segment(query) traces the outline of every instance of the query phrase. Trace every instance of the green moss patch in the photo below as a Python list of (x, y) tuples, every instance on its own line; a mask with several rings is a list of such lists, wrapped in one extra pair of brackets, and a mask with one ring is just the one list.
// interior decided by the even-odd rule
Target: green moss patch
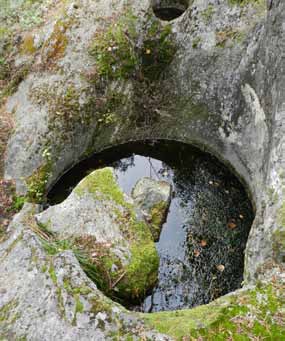
[(44, 201), (46, 192), (47, 183), (51, 172), (52, 166), (51, 162), (47, 161), (32, 174), (26, 181), (28, 188), (27, 196), (27, 200), (30, 202), (36, 203), (40, 203)]
[(108, 23), (107, 28), (98, 31), (94, 37), (94, 40), (90, 47), (90, 53), (94, 58), (96, 62), (96, 69), (98, 76), (110, 79), (126, 79), (130, 78), (142, 80), (142, 77), (153, 80), (158, 78), (167, 65), (171, 62), (175, 53), (176, 49), (170, 38), (171, 34), (171, 26), (167, 25), (163, 26), (153, 15), (147, 15), (142, 23), (139, 18), (128, 11), (115, 18)]
[(57, 240), (55, 236), (48, 231), (48, 226), (39, 226), (47, 238), (43, 242), (44, 247), (49, 254), (54, 255), (61, 251), (69, 249), (73, 251), (86, 274), (97, 284), (98, 288), (108, 296), (119, 302), (139, 302), (145, 295), (156, 283), (159, 263), (159, 259), (152, 235), (148, 225), (143, 221), (137, 219), (133, 205), (125, 201), (124, 194), (121, 190), (116, 181), (115, 176), (111, 168), (103, 168), (95, 171), (82, 180), (73, 191), (80, 197), (91, 194), (95, 200), (104, 201), (111, 201), (114, 205), (113, 212), (116, 220), (116, 224), (118, 224), (125, 239), (123, 245), (129, 249), (130, 254), (126, 253), (126, 261), (123, 262), (113, 249), (115, 250), (117, 246), (111, 243), (106, 243), (98, 242), (94, 236), (71, 236), (64, 240)]
[(12, 300), (7, 303), (0, 308), (0, 326), (4, 324), (11, 324), (15, 322), (19, 317), (19, 315), (16, 311), (15, 313), (15, 308), (17, 308), (18, 304), (19, 303), (15, 300)]
[(165, 201), (161, 201), (152, 207), (150, 214), (150, 226), (151, 230), (154, 240), (158, 240), (160, 235), (162, 225), (165, 220), (167, 209), (169, 204)]
[(97, 170), (96, 173), (91, 174), (82, 180), (75, 190), (75, 193), (81, 196), (85, 193), (88, 192), (93, 194), (95, 199), (99, 198), (103, 195), (105, 199), (113, 200), (113, 201), (122, 206), (127, 206), (124, 197), (123, 193), (119, 187), (114, 177), (112, 168), (106, 168)]
[[(123, 193), (116, 182), (115, 177), (111, 168), (103, 168), (95, 171), (88, 176), (76, 187), (75, 192), (80, 196), (87, 192), (92, 194), (95, 200), (110, 200), (121, 206), (123, 210), (115, 209), (117, 220), (123, 234), (130, 244), (131, 257), (128, 266), (123, 266), (117, 257), (110, 252), (106, 252), (106, 247), (102, 246), (96, 249), (96, 242), (91, 243), (92, 252), (100, 255), (100, 263), (95, 261), (95, 268), (85, 263), (85, 267), (93, 268), (93, 276), (96, 282), (99, 283), (102, 290), (115, 298), (121, 299), (140, 300), (150, 288), (154, 286), (156, 282), (159, 263), (159, 258), (154, 244), (152, 235), (148, 226), (145, 222), (137, 220), (133, 206), (125, 201)], [(114, 272), (110, 271), (115, 264), (118, 270)], [(101, 268), (101, 276), (98, 272), (98, 268)], [(88, 249), (87, 244), (84, 249)]]
[(10, 222), (12, 218), (16, 213), (20, 211), (24, 204), (25, 198), (21, 196), (16, 196), (16, 190), (14, 182), (11, 180), (0, 180), (0, 243), (7, 239), (8, 237), (7, 229)]
[(224, 297), (208, 305), (202, 306), (189, 310), (148, 314), (139, 315), (145, 320), (147, 324), (163, 333), (173, 336), (177, 340), (183, 340), (187, 337), (191, 337), (192, 340), (243, 340), (256, 339), (281, 340), (285, 335), (285, 315), (284, 306), (285, 302), (284, 287), (284, 283), (276, 282), (272, 284), (263, 284), (256, 288), (230, 296)]

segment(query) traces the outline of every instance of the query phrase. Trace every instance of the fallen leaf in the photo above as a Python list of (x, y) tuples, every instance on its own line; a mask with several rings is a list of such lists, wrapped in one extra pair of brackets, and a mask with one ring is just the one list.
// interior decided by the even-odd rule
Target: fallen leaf
[(219, 265), (216, 266), (216, 267), (218, 271), (223, 272), (225, 270), (225, 266), (221, 264)]
[(196, 249), (195, 248), (194, 252), (193, 252), (195, 257), (199, 257), (200, 253), (200, 251)]
[(237, 226), (237, 224), (232, 221), (230, 221), (227, 226), (228, 226), (229, 229), (235, 229)]

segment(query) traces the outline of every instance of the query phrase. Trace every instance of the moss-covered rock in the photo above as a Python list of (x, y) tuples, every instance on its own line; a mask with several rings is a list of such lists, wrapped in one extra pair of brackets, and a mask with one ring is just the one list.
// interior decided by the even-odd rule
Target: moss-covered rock
[(52, 207), (38, 216), (39, 225), (54, 234), (54, 249), (51, 245), (47, 246), (52, 250), (63, 247), (73, 249), (87, 274), (97, 283), (98, 287), (108, 295), (116, 299), (123, 299), (131, 301), (139, 301), (145, 294), (156, 283), (159, 260), (151, 232), (147, 223), (143, 220), (139, 220), (132, 200), (125, 195), (117, 184), (112, 168), (103, 168), (95, 171), (81, 181), (67, 200), (61, 204)]
[(280, 340), (285, 337), (284, 326), (285, 313), (284, 308), (285, 299), (284, 292), (284, 283), (281, 281), (277, 281), (271, 284), (264, 283), (254, 288), (238, 291), (234, 294), (228, 295), (213, 302), (208, 305), (202, 306), (188, 310), (154, 313), (141, 315), (147, 324), (160, 331), (175, 338), (175, 340), (183, 340), (189, 336), (194, 340), (227, 340), (231, 338), (234, 340), (245, 340), (259, 338), (263, 338), (273, 340)]
[(155, 241), (158, 241), (163, 223), (165, 222), (167, 215), (171, 197), (171, 186), (168, 182), (162, 181), (157, 181), (153, 179), (145, 177), (139, 180), (135, 185), (133, 189), (131, 194), (134, 201), (136, 205), (143, 214), (144, 219), (148, 222), (151, 232)]

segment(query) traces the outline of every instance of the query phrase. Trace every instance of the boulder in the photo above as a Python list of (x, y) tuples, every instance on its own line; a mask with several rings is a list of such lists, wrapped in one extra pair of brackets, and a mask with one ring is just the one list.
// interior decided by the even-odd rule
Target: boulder
[[(116, 181), (114, 170), (110, 168), (103, 168), (93, 172), (81, 181), (66, 200), (60, 204), (49, 208), (36, 216), (38, 223), (44, 230), (53, 235), (56, 240), (67, 241), (80, 253), (86, 254), (89, 264), (85, 264), (85, 268), (92, 267), (87, 271), (97, 284), (106, 294), (115, 298), (123, 298), (129, 302), (139, 300), (153, 287), (156, 282), (159, 260), (151, 231), (155, 231), (155, 237), (159, 238), (160, 228), (168, 208), (170, 197), (170, 185), (164, 182), (159, 182), (149, 179), (144, 179), (137, 184), (133, 192), (134, 201), (122, 192)], [(145, 222), (144, 214), (150, 214), (151, 221)]]
[(123, 307), (107, 298), (88, 277), (80, 265), (73, 251), (58, 247), (50, 241), (45, 240), (43, 232), (39, 231), (34, 216), (40, 207), (30, 204), (25, 204), (23, 210), (15, 216), (9, 227), (10, 238), (0, 245), (0, 340), (29, 340), (34, 341), (41, 340), (45, 341), (58, 340), (80, 340), (84, 341), (91, 340), (112, 340), (131, 335), (136, 339), (171, 340), (171, 338), (152, 332), (135, 316), (130, 314)]

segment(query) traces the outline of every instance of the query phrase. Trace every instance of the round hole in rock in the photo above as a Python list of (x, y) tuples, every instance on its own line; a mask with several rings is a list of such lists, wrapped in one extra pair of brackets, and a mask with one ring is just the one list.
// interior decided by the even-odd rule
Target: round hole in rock
[(166, 221), (163, 226), (159, 240), (156, 245), (160, 258), (160, 264), (157, 284), (151, 292), (146, 293), (144, 300), (135, 306), (129, 302), (119, 301), (129, 309), (145, 312), (153, 312), (188, 308), (207, 303), (240, 287), (243, 279), (244, 261), (244, 252), (249, 232), (254, 216), (253, 209), (244, 187), (234, 174), (213, 156), (189, 145), (172, 141), (157, 140), (134, 142), (114, 147), (97, 154), (92, 157), (81, 162), (63, 176), (49, 193), (48, 200), (51, 205), (59, 203), (66, 198), (79, 181), (83, 178), (92, 170), (108, 166), (114, 167), (120, 185), (125, 192), (129, 194), (136, 182), (143, 177), (150, 177), (155, 179), (164, 180), (172, 184), (173, 194)]
[(153, 11), (156, 17), (162, 20), (169, 21), (173, 20), (179, 17), (186, 11), (189, 6), (189, 0), (152, 0), (151, 4), (152, 6)]

